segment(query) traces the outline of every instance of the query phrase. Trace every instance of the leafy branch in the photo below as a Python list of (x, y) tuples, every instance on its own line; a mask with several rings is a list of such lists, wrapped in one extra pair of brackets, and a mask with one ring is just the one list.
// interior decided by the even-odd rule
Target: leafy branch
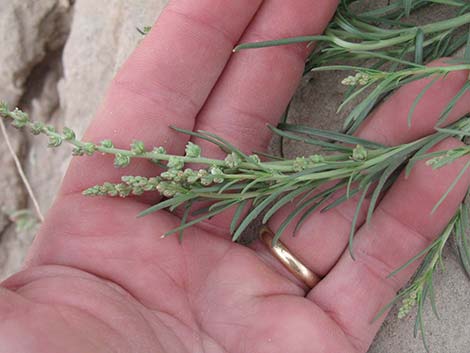
[[(452, 72), (466, 71), (470, 70), (470, 64), (466, 63), (460, 63), (459, 59), (447, 60), (448, 66), (439, 66), (429, 67), (421, 65), (416, 65), (411, 68), (401, 70), (393, 72), (383, 71), (374, 69), (350, 66), (346, 65), (338, 65), (321, 67), (311, 70), (316, 72), (323, 71), (339, 70), (344, 71), (357, 71), (356, 75), (346, 77), (342, 82), (343, 85), (356, 88), (355, 92), (350, 94), (342, 103), (337, 110), (340, 111), (348, 104), (352, 103), (357, 98), (369, 90), (360, 103), (355, 106), (346, 118), (344, 124), (344, 129), (349, 133), (356, 131), (366, 118), (370, 110), (369, 107), (374, 106), (381, 98), (402, 86), (414, 81), (426, 78), (432, 78), (426, 87), (422, 90), (413, 103), (408, 115), (408, 125), (411, 126), (413, 114), (419, 102), (427, 91), (440, 79), (444, 78)], [(470, 90), (470, 81), (467, 81), (452, 100), (448, 104), (443, 110), (437, 123), (437, 126), (442, 126), (446, 121), (456, 104), (465, 93)]]
[[(97, 144), (78, 140), (74, 132), (67, 127), (60, 133), (50, 126), (30, 121), (27, 114), (17, 109), (9, 111), (6, 105), (0, 105), (0, 116), (11, 121), (12, 125), (18, 128), (29, 128), (33, 134), (42, 134), (49, 137), (49, 147), (57, 147), (65, 141), (74, 146), (73, 154), (77, 156), (91, 156), (97, 152), (113, 155), (115, 159), (114, 165), (119, 168), (128, 166), (133, 158), (144, 158), (164, 168), (158, 176), (147, 178), (139, 176), (124, 176), (119, 184), (109, 182), (91, 187), (83, 192), (89, 196), (121, 196), (139, 195), (149, 191), (159, 191), (166, 199), (143, 212), (141, 216), (163, 209), (173, 211), (190, 203), (194, 218), (163, 235), (168, 236), (214, 216), (232, 207), (238, 207), (240, 211), (235, 214), (231, 228), (234, 241), (238, 241), (243, 232), (250, 223), (264, 212), (263, 223), (267, 222), (283, 206), (294, 201), (296, 208), (284, 221), (275, 233), (274, 242), (278, 240), (288, 225), (297, 219), (297, 229), (308, 216), (317, 210), (327, 211), (356, 195), (361, 195), (357, 208), (361, 209), (364, 198), (370, 194), (370, 202), (367, 220), (371, 218), (379, 197), (393, 182), (399, 173), (408, 162), (408, 172), (417, 160), (429, 157), (435, 168), (457, 159), (456, 151), (443, 152), (438, 155), (426, 153), (437, 143), (450, 136), (465, 136), (470, 134), (470, 118), (464, 118), (448, 128), (412, 142), (392, 147), (388, 147), (349, 135), (282, 123), (278, 128), (270, 127), (274, 132), (283, 137), (321, 147), (323, 153), (299, 157), (289, 160), (283, 159), (263, 162), (257, 155), (247, 155), (226, 141), (208, 132), (194, 132), (177, 129), (182, 133), (202, 138), (217, 145), (228, 154), (225, 159), (203, 158), (201, 148), (189, 141), (184, 156), (168, 154), (162, 147), (154, 147), (148, 150), (141, 141), (134, 141), (128, 149), (117, 148), (108, 140)], [(350, 232), (350, 247), (352, 257), (352, 244), (357, 222), (358, 210)], [(207, 168), (197, 170), (190, 168), (194, 162)], [(248, 208), (248, 214), (242, 219), (242, 206)], [(465, 148), (457, 154), (462, 156), (470, 152)], [(210, 206), (196, 207), (208, 201)]]
[[(367, 117), (372, 110), (390, 93), (409, 82), (442, 73), (429, 71), (423, 67), (425, 63), (452, 55), (459, 49), (466, 46), (466, 54), (457, 64), (468, 65), (470, 57), (470, 5), (467, 1), (441, 0), (435, 1), (419, 0), (396, 1), (386, 6), (370, 10), (357, 11), (354, 6), (359, 1), (351, 0), (342, 0), (333, 19), (323, 35), (303, 36), (252, 43), (243, 43), (235, 48), (234, 51), (300, 43), (316, 44), (305, 64), (305, 76), (314, 71), (337, 70), (338, 66), (332, 63), (350, 63), (356, 61), (360, 62), (360, 68), (349, 65), (341, 66), (343, 70), (358, 71), (360, 78), (363, 73), (366, 78), (370, 72), (376, 75), (374, 80), (368, 79), (345, 81), (349, 88), (345, 94), (345, 100), (339, 110), (347, 104), (359, 99), (353, 110), (347, 117), (344, 124), (344, 132), (353, 133)], [(429, 6), (440, 6), (454, 11), (447, 19), (422, 25), (414, 24), (408, 16), (413, 12)], [(281, 122), (285, 122), (288, 116), (288, 110), (283, 116)], [(410, 69), (417, 69), (407, 78)], [(370, 89), (369, 93), (362, 100), (362, 96)]]
[(422, 262), (409, 285), (396, 296), (393, 301), (383, 308), (375, 318), (378, 318), (395, 304), (401, 301), (401, 305), (398, 312), (398, 318), (403, 318), (410, 314), (411, 310), (416, 307), (417, 311), (414, 328), (414, 336), (417, 337), (419, 331), (425, 347), (429, 352), (429, 348), (426, 339), (423, 315), (423, 311), (426, 303), (429, 299), (433, 313), (439, 318), (436, 301), (433, 281), (435, 274), (439, 269), (444, 270), (443, 251), (450, 239), (454, 238), (456, 245), (459, 258), (466, 275), (470, 277), (470, 245), (468, 242), (468, 235), (470, 230), (469, 215), (469, 208), (466, 203), (462, 203), (459, 208), (456, 214), (451, 220), (437, 239), (425, 249), (408, 261), (402, 266), (390, 274), (390, 277), (394, 276), (415, 262), (421, 260)]

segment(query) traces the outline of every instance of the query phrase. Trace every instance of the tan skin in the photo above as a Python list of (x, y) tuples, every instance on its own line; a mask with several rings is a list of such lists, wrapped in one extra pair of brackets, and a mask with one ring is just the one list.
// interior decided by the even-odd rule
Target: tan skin
[[(153, 196), (141, 199), (85, 198), (79, 192), (85, 188), (108, 180), (117, 181), (122, 174), (153, 175), (159, 171), (146, 162), (134, 162), (125, 172), (115, 170), (109, 157), (95, 156), (73, 160), (57, 199), (31, 250), (24, 270), (4, 282), (0, 288), (0, 351), (5, 352), (130, 352), (331, 353), (365, 353), (383, 320), (371, 321), (377, 312), (407, 280), (414, 270), (410, 268), (389, 280), (387, 274), (429, 244), (453, 215), (469, 184), (469, 177), (463, 178), (438, 211), (431, 216), (430, 211), (457, 174), (465, 161), (434, 171), (420, 163), (408, 179), (401, 177), (383, 199), (370, 224), (359, 228), (355, 244), (356, 262), (345, 251), (354, 199), (335, 211), (312, 215), (295, 239), (287, 232), (282, 238), (307, 266), (325, 278), (311, 291), (291, 278), (258, 244), (250, 248), (231, 243), (228, 238), (226, 215), (188, 230), (182, 246), (174, 236), (163, 240), (158, 237), (179, 223), (176, 216), (163, 211), (138, 220), (135, 215), (157, 199)], [(336, 4), (332, 1), (243, 0), (228, 2), (221, 0), (173, 0), (160, 17), (152, 32), (142, 43), (112, 83), (105, 101), (84, 138), (95, 142), (110, 137), (118, 146), (125, 147), (136, 137), (149, 145), (164, 145), (173, 153), (181, 153), (187, 140), (166, 127), (171, 124), (185, 128), (211, 130), (247, 151), (265, 149), (270, 137), (265, 123), (275, 123), (292, 95), (300, 79), (307, 50), (304, 45), (232, 53), (231, 48), (240, 42), (321, 32), (334, 12)], [(389, 144), (401, 143), (430, 133), (442, 109), (463, 84), (467, 73), (454, 73), (432, 87), (416, 110), (413, 127), (406, 126), (407, 110), (426, 81), (415, 82), (402, 89), (376, 110), (359, 134), (363, 137)], [(467, 98), (451, 113), (454, 120), (470, 110)], [(454, 147), (458, 142), (447, 139), (438, 148)], [(220, 152), (204, 144), (207, 154), (220, 157)], [(269, 225), (274, 229), (278, 226), (281, 215)]]

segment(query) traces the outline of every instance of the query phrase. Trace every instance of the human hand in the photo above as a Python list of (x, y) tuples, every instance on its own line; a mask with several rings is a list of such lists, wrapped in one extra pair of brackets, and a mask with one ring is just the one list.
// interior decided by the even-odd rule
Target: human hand
[[(230, 242), (226, 226), (229, 216), (219, 217), (188, 230), (181, 246), (175, 236), (160, 240), (160, 235), (180, 224), (177, 217), (164, 211), (137, 220), (136, 215), (158, 199), (132, 199), (84, 198), (80, 192), (89, 186), (119, 179), (122, 172), (113, 168), (109, 156), (97, 157), (74, 159), (59, 195), (33, 246), (25, 270), (9, 279), (0, 288), (0, 352), (225, 352), (242, 353), (366, 352), (382, 321), (371, 320), (413, 273), (412, 266), (392, 279), (386, 279), (389, 273), (428, 245), (447, 223), (465, 194), (469, 181), (462, 179), (437, 212), (430, 216), (430, 211), (466, 162), (460, 161), (436, 171), (419, 163), (408, 179), (400, 178), (381, 202), (370, 224), (358, 230), (355, 246), (356, 262), (345, 250), (355, 201), (351, 201), (327, 213), (313, 215), (294, 239), (286, 233), (282, 240), (312, 271), (325, 278), (310, 291), (290, 277), (259, 243), (252, 249)], [(172, 124), (186, 129), (202, 129), (216, 133), (247, 151), (265, 149), (270, 137), (265, 123), (276, 123), (293, 93), (301, 76), (307, 49), (302, 45), (247, 51), (232, 55), (231, 49), (241, 38), (243, 42), (321, 32), (335, 10), (335, 3), (327, 0), (286, 2), (281, 0), (199, 1), (178, 0), (171, 3), (149, 35), (124, 67), (111, 86), (106, 101), (86, 134), (85, 140), (99, 141), (111, 137), (117, 146), (127, 146), (135, 137), (149, 145), (163, 145), (174, 154), (182, 153), (188, 140), (166, 127)], [(377, 110), (360, 132), (361, 137), (389, 144), (402, 143), (429, 133), (443, 108), (461, 87), (466, 77), (466, 73), (455, 73), (433, 85), (415, 111), (413, 127), (407, 128), (407, 112), (418, 92), (427, 82), (416, 82), (403, 88)], [(150, 163), (134, 161), (125, 174), (154, 176), (158, 171)], [(452, 113), (454, 120), (469, 111), (469, 104), (461, 103)], [(220, 152), (198, 140), (208, 154), (216, 156)], [(448, 148), (458, 142), (446, 139), (438, 148)], [(273, 229), (278, 226), (281, 215), (269, 224)]]

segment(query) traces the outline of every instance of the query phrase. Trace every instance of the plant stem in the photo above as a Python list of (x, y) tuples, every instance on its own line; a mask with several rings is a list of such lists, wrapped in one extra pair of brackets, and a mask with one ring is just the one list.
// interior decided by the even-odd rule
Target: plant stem
[(5, 140), (7, 147), (14, 162), (21, 179), (29, 195), (34, 207), (38, 219), (41, 223), (44, 222), (44, 217), (40, 208), (39, 203), (35, 195), (27, 177), (21, 164), (14, 150), (6, 130), (3, 120), (0, 120), (0, 129)]

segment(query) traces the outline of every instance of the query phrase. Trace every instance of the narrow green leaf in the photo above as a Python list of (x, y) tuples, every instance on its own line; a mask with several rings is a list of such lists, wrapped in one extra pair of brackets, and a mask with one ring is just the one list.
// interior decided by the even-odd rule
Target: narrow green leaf
[[(209, 205), (197, 209), (191, 213), (191, 216), (198, 216), (218, 209), (219, 208), (224, 206), (231, 202), (235, 201), (231, 199), (227, 200), (224, 199), (224, 200), (212, 203)], [(208, 202), (210, 201), (204, 200), (199, 200), (202, 201)]]
[(196, 196), (192, 194), (185, 194), (183, 195), (175, 196), (175, 197), (162, 201), (155, 205), (148, 208), (140, 213), (139, 212), (138, 218), (142, 217), (157, 211), (167, 208), (178, 206), (190, 200), (195, 198)]
[[(295, 230), (294, 228), (293, 236), (295, 236), (296, 235), (298, 231), (304, 223), (310, 216), (312, 214), (316, 211), (321, 207), (331, 198), (335, 191), (331, 191), (325, 195), (321, 200), (314, 204), (304, 212), (296, 225)], [(305, 203), (310, 204), (309, 200)]]
[(470, 88), (470, 80), (467, 80), (460, 90), (458, 92), (452, 99), (443, 111), (437, 123), (436, 124), (437, 127), (441, 126), (447, 119), (455, 106), (457, 103), (464, 95)]
[[(467, 4), (463, 1), (459, 1), (445, 0), (432, 0), (432, 2), (439, 4), (447, 5), (452, 6), (464, 7)], [(459, 13), (460, 15), (460, 12)]]
[(409, 17), (408, 16), (410, 15), (412, 7), (413, 7), (413, 0), (401, 0), (403, 1), (403, 5), (405, 13), (405, 16)]
[(419, 93), (413, 103), (409, 111), (407, 120), (408, 122), (408, 127), (411, 127), (412, 117), (417, 106), (423, 97), (426, 93), (434, 84), (437, 80), (441, 79), (441, 76), (437, 76), (429, 82)]
[(470, 132), (456, 129), (448, 128), (436, 128), (437, 131), (440, 132), (447, 134), (446, 138), (447, 137), (452, 136), (462, 136), (466, 137), (470, 136)]
[(374, 183), (378, 182), (381, 176), (382, 176), (383, 170), (387, 168), (388, 164), (389, 163), (387, 163), (382, 162), (377, 165), (378, 168), (372, 167), (367, 169), (367, 174), (362, 176), (361, 180), (357, 182), (359, 182), (359, 189), (363, 189), (366, 185), (370, 183)]
[(406, 296), (406, 291), (403, 291), (395, 296), (390, 302), (383, 306), (380, 310), (371, 321), (372, 325), (374, 323), (381, 317), (398, 302), (405, 296)]
[(302, 204), (296, 207), (286, 218), (281, 224), (277, 230), (273, 238), (273, 245), (276, 244), (285, 230), (298, 215), (306, 208), (313, 203), (318, 199), (316, 196), (314, 196)]
[(298, 125), (283, 123), (285, 124), (279, 124), (278, 128), (282, 130), (287, 131), (305, 134), (319, 138), (323, 138), (337, 142), (355, 145), (361, 145), (369, 149), (385, 148), (385, 145), (346, 134), (338, 132), (318, 129), (303, 125)]
[(372, 184), (370, 182), (363, 190), (360, 198), (356, 207), (356, 210), (352, 220), (351, 229), (349, 237), (349, 242), (348, 246), (350, 255), (354, 261), (355, 259), (353, 248), (353, 241), (360, 212), (363, 204), (367, 195), (369, 189)]
[(349, 134), (354, 134), (359, 128), (364, 121), (370, 114), (377, 105), (386, 95), (386, 93), (382, 94), (382, 95), (374, 97), (368, 103), (368, 104), (361, 108), (361, 109), (358, 113), (348, 124), (344, 124), (344, 131)]
[(426, 159), (427, 152), (436, 145), (448, 137), (444, 134), (435, 134), (434, 136), (430, 137), (428, 141), (421, 147), (409, 161), (407, 164), (405, 171), (405, 176), (409, 178), (411, 171), (414, 166), (419, 160)]
[(263, 183), (265, 180), (262, 178), (257, 178), (259, 179), (255, 179), (246, 185), (244, 189), (241, 192), (241, 194), (244, 194), (251, 190), (256, 184)]
[(441, 37), (433, 47), (427, 48), (431, 51), (429, 55), (430, 58), (440, 58), (444, 56), (444, 53), (448, 51), (452, 37), (451, 35), (446, 35)]
[(419, 324), (419, 329), (421, 333), (421, 337), (423, 344), (424, 347), (427, 352), (431, 352), (429, 351), (429, 347), (427, 343), (425, 330), (424, 325), (423, 316), (422, 318), (423, 313), (424, 299), (418, 301), (418, 309), (417, 320)]
[[(337, 183), (333, 186), (315, 195), (318, 199), (322, 198), (331, 194), (332, 194), (341, 189), (346, 185), (346, 181), (342, 181)], [(297, 204), (298, 205), (302, 204), (304, 202), (310, 197), (313, 192), (318, 191), (318, 189), (312, 187), (312, 190), (304, 195), (299, 201)]]
[(460, 262), (465, 273), (470, 280), (470, 250), (468, 242), (469, 228), (468, 212), (468, 208), (465, 203), (461, 203), (459, 214), (459, 220), (456, 232), (456, 244), (458, 252)]
[[(404, 60), (404, 59), (408, 53), (414, 50), (414, 46), (410, 43), (404, 45), (399, 54), (399, 56), (400, 60)], [(398, 70), (400, 66), (400, 62), (396, 61), (393, 61), (393, 63), (390, 69), (390, 72), (394, 72)]]
[(303, 142), (311, 145), (322, 146), (320, 147), (330, 148), (334, 150), (345, 152), (351, 152), (351, 147), (342, 146), (338, 144), (331, 143), (316, 139), (300, 136), (296, 134), (285, 131), (272, 126), (268, 126), (272, 131), (278, 135), (292, 140), (297, 141)]
[(382, 175), (379, 180), (378, 184), (375, 188), (370, 200), (370, 203), (368, 208), (367, 217), (367, 223), (369, 224), (372, 218), (373, 213), (379, 197), (384, 188), (386, 183), (391, 176), (403, 163), (403, 159), (397, 159), (399, 160), (391, 161), (390, 165), (384, 171)]
[[(288, 104), (283, 114), (280, 119), (280, 123), (286, 123), (289, 115), (290, 108), (292, 103), (292, 98), (291, 100)], [(279, 146), (280, 150), (280, 154), (282, 157), (283, 158), (285, 157), (284, 144), (284, 137), (280, 136)]]
[(179, 128), (174, 126), (170, 126), (172, 129), (178, 132), (191, 136), (200, 138), (218, 146), (223, 152), (227, 153), (232, 152), (222, 143), (221, 143), (215, 139), (209, 137), (204, 134), (192, 131)]
[(438, 74), (439, 73), (434, 72), (430, 73), (431, 72), (426, 72), (424, 73), (411, 75), (397, 82), (393, 89), (396, 89), (409, 83), (421, 80), (430, 76)]
[[(215, 193), (221, 194), (225, 191), (229, 191), (242, 190), (246, 185), (246, 183), (242, 182), (241, 183), (239, 179), (237, 183), (230, 183), (230, 185), (224, 184), (218, 184), (213, 186), (207, 187), (198, 187), (196, 186), (191, 189), (191, 192), (198, 195), (202, 195), (207, 196), (208, 194)], [(223, 189), (223, 191), (222, 192), (219, 190)]]
[(375, 82), (370, 82), (363, 86), (350, 86), (353, 91), (353, 93), (349, 94), (340, 104), (336, 110), (337, 114), (342, 112), (347, 105), (353, 102), (356, 98), (360, 97), (363, 93), (375, 84)]
[(248, 156), (245, 154), (239, 149), (224, 139), (217, 135), (206, 131), (200, 130), (197, 132), (213, 139), (220, 142), (222, 144), (232, 152), (236, 153), (237, 154), (246, 161), (248, 160)]
[[(229, 200), (224, 200), (214, 203), (208, 207), (206, 211), (204, 212), (211, 212), (224, 207), (229, 204), (233, 202), (235, 200), (227, 199)], [(200, 213), (195, 213), (199, 211), (199, 210), (195, 212), (194, 211), (193, 215), (198, 215), (202, 213), (198, 212)]]
[(423, 64), (424, 50), (424, 40), (425, 36), (423, 30), (419, 28), (418, 28), (416, 33), (415, 42), (415, 63), (421, 65)]
[[(385, 62), (392, 62), (410, 67), (418, 68), (422, 68), (425, 66), (411, 61), (405, 60), (403, 60), (404, 54), (399, 56), (399, 57), (390, 56), (383, 53), (378, 52), (362, 51), (349, 51), (352, 53), (358, 55), (363, 55), (365, 59), (366, 58), (377, 58), (384, 59)], [(406, 50), (404, 53), (406, 54)]]
[(359, 66), (343, 65), (324, 65), (326, 66), (317, 67), (311, 70), (311, 72), (335, 71), (359, 71), (371, 74), (380, 74), (380, 73), (384, 74), (384, 72), (379, 70), (370, 69)]
[[(413, 331), (413, 337), (416, 339), (418, 336), (418, 334), (420, 326), (420, 319), (421, 321), (420, 315), (419, 308), (418, 308), (415, 320)], [(418, 297), (418, 307), (419, 307), (420, 303), (420, 299)]]
[[(183, 215), (181, 219), (181, 225), (185, 225), (190, 214), (192, 205), (192, 201), (190, 201), (186, 204), (185, 209)], [(182, 228), (179, 232), (179, 240), (180, 244), (182, 243), (184, 230)]]
[(433, 282), (433, 273), (430, 274), (429, 285), (429, 294), (432, 310), (434, 314), (437, 319), (440, 319), (440, 315), (439, 315), (436, 303), (435, 292)]
[(233, 235), (237, 227), (241, 216), (248, 202), (248, 200), (243, 200), (245, 201), (240, 202), (238, 206), (237, 207), (231, 222), (230, 225), (230, 234)]
[(310, 191), (308, 190), (312, 187), (311, 186), (307, 184), (308, 185), (301, 186), (287, 194), (277, 201), (268, 211), (263, 218), (262, 223), (266, 224), (273, 215), (282, 207), (288, 203), (292, 201), (298, 196), (305, 192)]
[(319, 41), (328, 41), (331, 39), (327, 36), (321, 35), (315, 36), (304, 36), (294, 37), (276, 40), (267, 41), (250, 43), (244, 43), (237, 46), (232, 50), (236, 52), (246, 49), (250, 49), (270, 47), (277, 46), (294, 44), (301, 43)]
[(285, 158), (273, 155), (260, 151), (255, 151), (253, 152), (260, 156), (272, 160), (277, 161), (281, 161), (285, 160)]
[(467, 32), (467, 38), (465, 46), (464, 57), (464, 61), (468, 63), (469, 61), (470, 63), (470, 27), (469, 30)]
[(356, 172), (353, 172), (349, 178), (347, 183), (346, 192), (346, 197), (348, 200), (351, 196), (351, 191), (352, 185), (359, 177), (360, 179), (360, 173)]
[(395, 276), (407, 268), (412, 264), (419, 260), (424, 256), (428, 254), (431, 250), (435, 248), (438, 241), (435, 241), (423, 250), (421, 251), (410, 259), (404, 264), (392, 272), (386, 278), (390, 278)]
[(437, 151), (423, 154), (419, 156), (414, 156), (413, 159), (415, 162), (421, 160), (428, 160), (433, 158), (442, 156), (446, 155), (448, 151), (446, 150), (440, 150), (442, 151)]
[(308, 199), (312, 196), (312, 194), (319, 190), (316, 188), (312, 186), (311, 190), (305, 193), (296, 203), (296, 207), (301, 204), (302, 204)]
[(437, 53), (434, 58), (430, 58), (432, 59), (437, 58), (435, 59), (440, 58), (452, 56), (460, 49), (465, 45), (466, 41), (466, 34), (464, 34), (460, 36), (455, 37), (457, 36), (448, 35), (445, 39), (445, 43), (446, 41), (444, 48)]
[[(317, 173), (324, 172), (333, 171), (337, 169), (335, 163), (331, 162), (326, 163), (328, 164), (321, 164), (315, 167), (309, 168), (306, 169), (296, 173), (290, 174), (290, 178), (295, 179), (305, 176), (311, 175)], [(359, 163), (356, 161), (352, 161), (348, 162), (341, 162), (340, 168), (344, 168), (353, 167), (357, 165)]]
[[(220, 194), (227, 190), (231, 190), (231, 186), (232, 188), (235, 184), (239, 183), (239, 179), (235, 179), (223, 185), (217, 192)], [(240, 185), (240, 189), (243, 190), (244, 185)]]
[(361, 191), (362, 190), (358, 187), (351, 190), (335, 200), (335, 201), (331, 203), (322, 209), (321, 212), (323, 213), (327, 212), (332, 209), (339, 206), (341, 204), (355, 196), (357, 193)]
[(346, 128), (352, 124), (352, 123), (356, 123), (355, 128), (364, 120), (366, 116), (363, 112), (369, 112), (375, 104), (381, 95), (385, 94), (393, 89), (395, 79), (396, 79), (394, 75), (387, 75), (385, 79), (378, 84), (369, 94), (364, 100), (355, 107), (347, 117), (344, 123), (344, 128)]
[(431, 212), (432, 215), (437, 209), (444, 201), (450, 193), (455, 187), (459, 181), (464, 175), (470, 166), (470, 162), (469, 160), (461, 170), (457, 176), (444, 194), (441, 198), (433, 208)]
[(233, 241), (237, 241), (243, 232), (253, 220), (254, 220), (273, 202), (285, 191), (282, 189), (275, 192), (268, 196), (254, 208), (247, 215), (240, 224), (234, 233), (232, 239)]
[(203, 221), (207, 220), (224, 211), (231, 207), (239, 202), (240, 201), (232, 201), (234, 202), (220, 209), (215, 210), (204, 215), (191, 221), (186, 223), (166, 232), (162, 237), (166, 237), (172, 234), (180, 232), (182, 230), (186, 229), (195, 225)]

